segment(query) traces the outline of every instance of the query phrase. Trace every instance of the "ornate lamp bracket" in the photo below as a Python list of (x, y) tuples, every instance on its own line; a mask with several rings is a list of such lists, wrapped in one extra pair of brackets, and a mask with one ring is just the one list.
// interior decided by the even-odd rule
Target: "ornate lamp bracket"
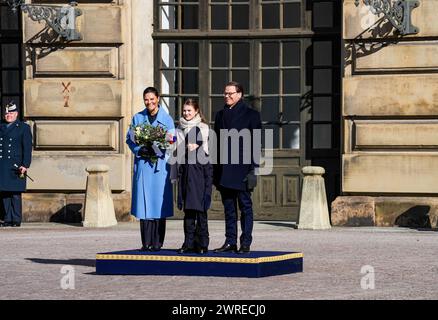
[(82, 40), (82, 36), (76, 29), (76, 17), (82, 15), (82, 10), (75, 8), (77, 6), (77, 2), (73, 1), (66, 5), (62, 6), (27, 4), (23, 4), (23, 0), (7, 0), (7, 2), (15, 13), (19, 7), (25, 14), (26, 12), (33, 21), (40, 21), (44, 20), (50, 28), (51, 28), (59, 35), (69, 41)]
[[(417, 34), (419, 31), (419, 29), (411, 24), (411, 14), (413, 9), (417, 8), (420, 4), (420, 0), (395, 0), (397, 1), (389, 0), (362, 0), (364, 4), (370, 7), (370, 9), (374, 14), (379, 15), (383, 14), (387, 20), (389, 20), (392, 24), (402, 35)], [(359, 6), (361, 0), (355, 0), (355, 5)]]

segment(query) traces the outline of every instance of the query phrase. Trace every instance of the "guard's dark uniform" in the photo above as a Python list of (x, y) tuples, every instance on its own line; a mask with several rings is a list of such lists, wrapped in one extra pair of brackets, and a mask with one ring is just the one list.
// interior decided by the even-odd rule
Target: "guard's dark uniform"
[(0, 216), (5, 223), (20, 224), (22, 219), (21, 200), (21, 193), (26, 190), (26, 178), (20, 178), (17, 168), (21, 166), (29, 168), (31, 163), (32, 149), (32, 138), (30, 126), (23, 122), (17, 120), (8, 126), (8, 123), (0, 123), (0, 200)]

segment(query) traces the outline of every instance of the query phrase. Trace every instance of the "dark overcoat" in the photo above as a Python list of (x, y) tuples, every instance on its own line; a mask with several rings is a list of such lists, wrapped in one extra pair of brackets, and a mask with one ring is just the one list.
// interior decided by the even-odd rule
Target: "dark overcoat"
[[(180, 210), (195, 210), (205, 212), (209, 209), (211, 202), (213, 175), (213, 167), (211, 163), (202, 164), (197, 161), (194, 163), (189, 163), (190, 152), (186, 149), (188, 144), (187, 137), (193, 136), (197, 138), (200, 131), (198, 127), (194, 127), (186, 134), (184, 142), (186, 146), (185, 160), (185, 164), (178, 164), (178, 199), (177, 203)], [(205, 160), (207, 157), (204, 150), (201, 146), (203, 142), (200, 140), (195, 141), (200, 147), (193, 151), (193, 153), (204, 152)], [(196, 130), (196, 134), (191, 136), (190, 132), (192, 130)], [(198, 159), (195, 154), (192, 159)]]
[[(214, 183), (217, 188), (223, 187), (236, 190), (244, 191), (248, 191), (245, 180), (249, 172), (257, 166), (258, 160), (254, 158), (254, 151), (252, 148), (252, 134), (254, 129), (261, 129), (261, 120), (260, 113), (256, 110), (250, 107), (242, 99), (231, 109), (226, 105), (216, 113), (215, 120), (214, 130), (217, 136), (217, 163), (214, 167)], [(221, 148), (225, 148), (221, 141), (220, 134), (221, 129), (226, 129), (228, 130), (235, 129), (239, 132), (244, 129), (249, 129), (251, 133), (251, 141), (245, 141), (239, 137), (239, 154), (238, 163), (232, 163), (232, 143), (237, 143), (237, 140), (229, 140), (228, 147), (228, 158), (221, 157)], [(244, 145), (251, 150), (251, 162), (244, 158)], [(225, 113), (231, 111), (227, 117)]]
[(29, 124), (17, 120), (7, 127), (7, 123), (0, 123), (0, 191), (17, 192), (24, 192), (26, 189), (26, 179), (20, 178), (17, 168), (13, 165), (29, 168), (31, 163), (32, 151), (32, 136)]

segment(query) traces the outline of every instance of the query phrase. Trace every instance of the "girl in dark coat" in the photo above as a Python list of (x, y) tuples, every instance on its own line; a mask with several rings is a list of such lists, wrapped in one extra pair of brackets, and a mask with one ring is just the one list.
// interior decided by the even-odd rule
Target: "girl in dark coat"
[[(185, 103), (183, 109), (183, 116), (180, 120), (180, 124), (177, 131), (177, 141), (182, 144), (177, 149), (178, 153), (178, 158), (184, 161), (178, 161), (178, 208), (184, 211), (185, 215), (184, 220), (184, 232), (185, 238), (184, 243), (177, 253), (188, 253), (197, 252), (204, 255), (208, 250), (209, 238), (207, 212), (210, 206), (211, 202), (213, 175), (213, 168), (208, 158), (208, 137), (209, 129), (196, 101), (192, 99), (188, 99)], [(180, 154), (183, 149), (183, 158)]]

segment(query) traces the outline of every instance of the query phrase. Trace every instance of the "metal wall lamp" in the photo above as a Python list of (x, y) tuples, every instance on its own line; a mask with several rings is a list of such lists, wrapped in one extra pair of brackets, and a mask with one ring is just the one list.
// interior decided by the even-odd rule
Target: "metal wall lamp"
[[(20, 8), (24, 13), (28, 13), (29, 17), (34, 21), (40, 21), (44, 20), (50, 28), (51, 28), (59, 35), (69, 41), (82, 40), (82, 36), (76, 29), (76, 17), (82, 15), (82, 10), (75, 8), (78, 2), (72, 1), (68, 4), (61, 6), (49, 5), (27, 4), (23, 3), (25, 0), (6, 0), (6, 2), (12, 9), (15, 13)], [(0, 2), (5, 2), (5, 0), (0, 0)]]
[[(395, 28), (399, 31), (401, 35), (417, 34), (419, 31), (419, 29), (411, 24), (411, 16), (412, 10), (416, 8), (420, 5), (420, 1), (418, 0), (362, 0), (365, 5), (370, 6), (370, 10), (377, 15), (383, 14), (387, 20), (389, 20)], [(359, 6), (361, 0), (355, 0), (355, 5)]]

